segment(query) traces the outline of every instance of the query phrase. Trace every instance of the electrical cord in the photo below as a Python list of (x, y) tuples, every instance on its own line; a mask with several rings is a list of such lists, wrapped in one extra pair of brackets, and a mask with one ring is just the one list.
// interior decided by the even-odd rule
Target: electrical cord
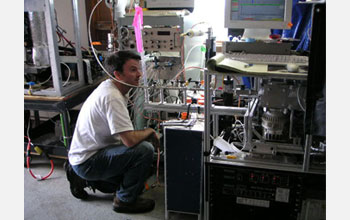
[(199, 47), (204, 46), (201, 42), (200, 44), (195, 45), (192, 47), (191, 48), (188, 53), (184, 63), (184, 65), (185, 67), (187, 63), (190, 56), (190, 55), (195, 48)]
[(50, 77), (46, 80), (43, 82), (39, 82), (39, 85), (42, 85), (47, 83), (52, 77), (52, 75), (50, 75)]
[(156, 181), (150, 186), (153, 188), (157, 186), (160, 186), (159, 176), (159, 172), (160, 156), (160, 150), (161, 149), (157, 148), (157, 164), (156, 177)]
[(67, 82), (68, 83), (71, 76), (71, 69), (70, 68), (66, 63), (62, 62), (60, 63), (62, 64), (67, 68), (69, 72), (68, 77), (65, 83), (62, 85), (63, 87), (66, 86)]
[(171, 81), (179, 77), (181, 73), (185, 71), (186, 70), (190, 69), (194, 69), (207, 70), (205, 68), (197, 67), (190, 66), (190, 67), (183, 68), (178, 74), (177, 72), (177, 76), (176, 74), (171, 80), (168, 81)]
[(40, 154), (42, 154), (43, 153), (46, 158), (49, 159), (51, 167), (50, 171), (46, 176), (42, 177), (42, 176), (38, 174), (34, 174), (31, 169), (30, 166), (30, 158), (31, 160), (30, 151), (31, 153), (30, 147), (33, 146), (33, 145), (30, 138), (27, 136), (23, 136), (28, 139), (28, 141), (26, 153), (26, 162), (27, 168), (32, 177), (37, 180), (45, 180), (50, 177), (54, 170), (54, 165), (53, 160), (49, 157), (47, 153), (43, 151), (38, 147), (34, 147), (35, 150)]
[(211, 28), (212, 26), (209, 22), (201, 21), (203, 22), (199, 22), (193, 25), (191, 28), (192, 29), (196, 26), (201, 24), (205, 24)]
[[(156, 178), (156, 182), (151, 185), (152, 187), (153, 188), (157, 186), (160, 186), (159, 175), (159, 171), (160, 155), (160, 149), (158, 146), (157, 151), (157, 165)], [(158, 122), (158, 133), (160, 129), (160, 122), (159, 120)], [(158, 115), (160, 121), (160, 115), (160, 114), (158, 111)]]
[(302, 106), (300, 98), (300, 91), (299, 93), (300, 89), (300, 85), (297, 90), (297, 100), (300, 107), (305, 113), (306, 109)]
[[(63, 87), (66, 86), (66, 85), (68, 82), (71, 76), (71, 70), (69, 66), (65, 63), (61, 62), (61, 64), (65, 65), (67, 68), (69, 72), (68, 78), (67, 78), (66, 82), (62, 85)], [(50, 75), (50, 77), (46, 80), (44, 82), (40, 82), (38, 83), (40, 86), (46, 84), (52, 77), (52, 75)]]

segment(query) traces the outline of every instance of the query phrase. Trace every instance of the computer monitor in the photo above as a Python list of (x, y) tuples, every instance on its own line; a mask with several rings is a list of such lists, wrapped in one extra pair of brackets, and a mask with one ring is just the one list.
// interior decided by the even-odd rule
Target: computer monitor
[(187, 9), (192, 12), (194, 8), (194, 0), (146, 0), (145, 3), (146, 8), (151, 9), (156, 9), (160, 10), (167, 9), (171, 10), (178, 9)]
[(268, 39), (272, 29), (291, 29), (292, 0), (225, 0), (225, 27), (228, 28), (245, 29), (244, 33), (243, 38)]

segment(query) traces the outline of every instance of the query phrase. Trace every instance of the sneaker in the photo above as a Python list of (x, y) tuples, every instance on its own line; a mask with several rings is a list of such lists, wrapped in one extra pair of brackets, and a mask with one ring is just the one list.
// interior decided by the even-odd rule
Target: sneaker
[(79, 199), (86, 200), (88, 197), (88, 193), (83, 189), (88, 186), (86, 180), (83, 179), (77, 175), (68, 161), (67, 160), (64, 164), (64, 170), (65, 168), (67, 178), (70, 184), (70, 190), (73, 196)]
[(117, 196), (115, 196), (113, 202), (113, 210), (119, 213), (141, 213), (148, 212), (153, 210), (155, 206), (155, 204), (154, 200), (142, 198), (139, 197), (135, 202), (129, 203), (123, 202), (119, 200)]

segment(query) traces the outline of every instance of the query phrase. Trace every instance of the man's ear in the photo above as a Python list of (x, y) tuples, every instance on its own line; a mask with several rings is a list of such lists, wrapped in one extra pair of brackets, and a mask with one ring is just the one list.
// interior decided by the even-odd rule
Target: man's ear
[(114, 77), (118, 80), (121, 80), (120, 75), (121, 77), (121, 73), (120, 72), (115, 70), (113, 73)]

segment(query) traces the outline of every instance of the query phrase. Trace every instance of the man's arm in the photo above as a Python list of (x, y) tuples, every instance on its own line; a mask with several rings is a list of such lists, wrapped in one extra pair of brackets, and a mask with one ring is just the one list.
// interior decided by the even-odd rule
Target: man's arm
[(143, 141), (148, 139), (148, 140), (152, 142), (152, 143), (155, 148), (159, 148), (160, 146), (159, 138), (158, 137), (154, 129), (150, 128), (147, 128), (143, 130), (129, 131), (127, 131), (119, 133), (119, 134), (124, 145), (128, 146), (126, 147), (131, 147), (136, 145)]

